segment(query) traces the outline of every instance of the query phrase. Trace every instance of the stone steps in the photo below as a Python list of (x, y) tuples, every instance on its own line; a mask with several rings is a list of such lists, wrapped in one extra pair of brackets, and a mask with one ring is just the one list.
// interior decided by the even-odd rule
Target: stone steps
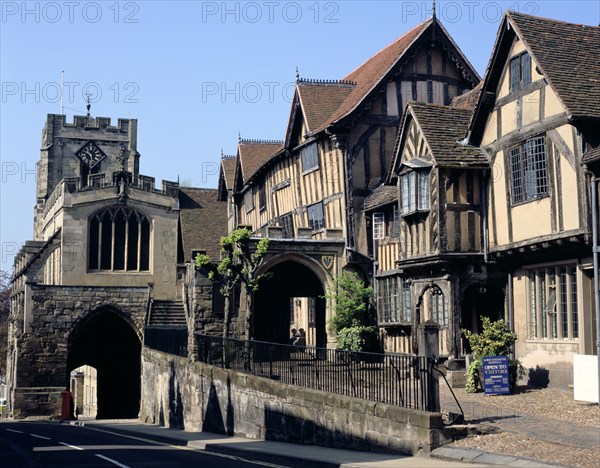
[(149, 326), (180, 327), (187, 327), (187, 322), (182, 301), (172, 301), (154, 300), (150, 314)]

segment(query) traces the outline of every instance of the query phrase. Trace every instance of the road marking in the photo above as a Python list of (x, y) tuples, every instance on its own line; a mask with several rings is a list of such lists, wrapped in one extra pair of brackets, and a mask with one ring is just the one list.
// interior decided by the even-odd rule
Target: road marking
[(129, 468), (128, 466), (120, 463), (110, 458), (100, 454), (96, 454), (94, 455), (106, 461), (118, 466), (122, 468)]
[(28, 434), (33, 437), (35, 437), (41, 439), (47, 440), (51, 440), (51, 438), (35, 434), (32, 433)]
[(83, 448), (71, 445), (63, 442), (60, 442), (58, 443), (64, 446), (72, 448), (78, 450), (84, 450)]
[(19, 433), (21, 434), (23, 433), (22, 431), (6, 428), (6, 432), (7, 431), (15, 433)]

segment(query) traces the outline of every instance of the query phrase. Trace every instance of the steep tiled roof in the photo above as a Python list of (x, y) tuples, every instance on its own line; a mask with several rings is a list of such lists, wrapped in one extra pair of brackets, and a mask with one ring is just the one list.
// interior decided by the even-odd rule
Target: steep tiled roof
[(363, 207), (363, 211), (371, 211), (375, 209), (392, 203), (397, 201), (397, 187), (393, 185), (381, 185), (372, 192), (365, 200)]
[(483, 81), (480, 81), (473, 89), (458, 96), (456, 96), (451, 102), (449, 106), (458, 109), (463, 109), (473, 111), (477, 104), (483, 85)]
[(525, 42), (548, 81), (555, 90), (571, 114), (577, 116), (600, 117), (600, 60), (598, 56), (600, 49), (600, 27), (575, 24), (517, 13), (510, 11), (507, 16), (519, 35)]
[(600, 161), (600, 146), (596, 146), (598, 147), (588, 149), (582, 158), (582, 163), (587, 164), (597, 161)]
[(179, 192), (180, 216), (180, 227), (184, 259), (187, 261), (191, 260), (191, 250), (205, 250), (211, 259), (219, 260), (220, 252), (220, 237), (227, 235), (227, 208), (226, 201), (217, 201), (217, 190), (213, 189), (180, 187)]
[(429, 19), (421, 23), (411, 30), (373, 56), (360, 66), (345, 77), (343, 81), (349, 81), (357, 84), (352, 91), (331, 117), (324, 123), (323, 127), (336, 121), (344, 117), (356, 108), (368, 94), (383, 78), (391, 69), (419, 36), (428, 26), (432, 24), (432, 19)]
[(247, 181), (276, 153), (283, 148), (283, 142), (279, 141), (247, 140), (241, 140), (238, 147), (238, 155), (240, 159), (243, 182)]
[(471, 110), (458, 109), (440, 105), (415, 102), (411, 102), (408, 106), (410, 113), (415, 117), (427, 143), (435, 163), (441, 166), (452, 167), (477, 166), (487, 167), (490, 163), (481, 149), (471, 146), (465, 146), (457, 143), (465, 138), (466, 133), (472, 114)]
[(298, 90), (301, 106), (310, 132), (320, 128), (334, 113), (342, 103), (354, 89), (354, 85), (342, 82), (334, 82), (328, 83), (304, 80), (298, 82)]
[(225, 156), (227, 157), (222, 157), (221, 162), (221, 169), (223, 174), (227, 189), (233, 189), (234, 178), (235, 174), (236, 164), (236, 158), (231, 156)]

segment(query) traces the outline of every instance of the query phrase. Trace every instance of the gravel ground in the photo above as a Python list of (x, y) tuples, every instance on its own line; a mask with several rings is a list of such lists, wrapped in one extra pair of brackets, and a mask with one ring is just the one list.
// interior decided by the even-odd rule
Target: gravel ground
[[(464, 411), (467, 423), (480, 425), (484, 434), (470, 436), (455, 442), (451, 446), (469, 447), (495, 453), (507, 454), (548, 461), (561, 464), (594, 468), (600, 468), (600, 407), (595, 404), (574, 401), (572, 392), (553, 389), (537, 389), (521, 387), (511, 396), (486, 396), (482, 393), (470, 394), (463, 389), (453, 389)], [(456, 412), (456, 405), (447, 387), (443, 384), (440, 388), (442, 410)]]
[(523, 436), (519, 434), (506, 432), (488, 434), (470, 437), (452, 443), (451, 446), (476, 448), (481, 450), (494, 453), (511, 455), (547, 461), (567, 465), (591, 468), (598, 468), (600, 464), (600, 457), (597, 449), (585, 449), (569, 447), (567, 451), (564, 446), (545, 441)]
[[(453, 390), (463, 409), (467, 420), (473, 420), (477, 421), (488, 418), (516, 415), (530, 415), (568, 421), (572, 423), (593, 427), (600, 428), (600, 405), (574, 401), (572, 392), (554, 389), (534, 389), (520, 386), (515, 394), (509, 395), (485, 396), (483, 392), (471, 394), (461, 388)], [(442, 403), (442, 408), (446, 407), (454, 411), (455, 403), (447, 386), (440, 385), (440, 395)]]

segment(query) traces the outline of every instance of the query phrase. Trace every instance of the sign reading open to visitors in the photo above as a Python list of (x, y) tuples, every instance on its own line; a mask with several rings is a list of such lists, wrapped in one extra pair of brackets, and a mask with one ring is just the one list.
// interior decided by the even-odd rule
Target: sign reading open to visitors
[(509, 365), (507, 356), (485, 356), (482, 363), (483, 373), (483, 377), (484, 395), (493, 395), (510, 394), (509, 373)]

